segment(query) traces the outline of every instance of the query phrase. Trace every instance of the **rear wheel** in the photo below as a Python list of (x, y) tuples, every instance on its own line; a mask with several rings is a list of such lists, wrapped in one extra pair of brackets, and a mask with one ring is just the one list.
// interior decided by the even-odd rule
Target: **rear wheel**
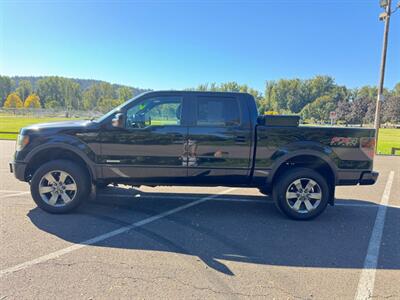
[(330, 194), (330, 188), (326, 180), (317, 172), (311, 169), (305, 168), (295, 168), (284, 173), (279, 177), (273, 189), (273, 197), (278, 208), (284, 213), (291, 218), (301, 220), (305, 220), (315, 218), (324, 211), (329, 201)]
[(62, 160), (55, 160), (45, 164), (36, 171), (33, 176), (31, 182), (31, 192), (33, 199), (38, 206), (44, 210), (51, 213), (66, 213), (76, 208), (89, 195), (90, 189), (89, 178), (85, 169), (78, 165), (70, 161)]

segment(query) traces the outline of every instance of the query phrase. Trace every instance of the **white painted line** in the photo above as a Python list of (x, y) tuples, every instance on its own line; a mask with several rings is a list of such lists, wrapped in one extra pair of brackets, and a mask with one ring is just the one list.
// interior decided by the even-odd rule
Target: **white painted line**
[(9, 197), (22, 196), (20, 195), (30, 194), (30, 192), (28, 191), (26, 192), (21, 192), (13, 194), (0, 195), (0, 199), (6, 198)]
[(340, 202), (342, 203), (336, 203), (335, 201), (335, 206), (339, 206), (356, 207), (371, 207), (376, 208), (380, 205), (376, 204), (364, 204), (350, 203), (346, 203)]
[(155, 221), (186, 209), (211, 199), (219, 195), (229, 193), (237, 188), (231, 188), (218, 193), (218, 194), (206, 197), (200, 199), (167, 211), (162, 213), (145, 219), (120, 228), (93, 238), (57, 251), (20, 264), (14, 266), (0, 271), (0, 278), (8, 274), (13, 273), (44, 262), (57, 258), (61, 256), (80, 249), (93, 244), (100, 242), (128, 231)]
[(21, 190), (0, 190), (0, 193), (16, 193), (23, 192)]
[(394, 171), (390, 171), (383, 194), (381, 200), (376, 217), (369, 243), (367, 252), (364, 263), (363, 269), (361, 273), (355, 298), (357, 300), (363, 300), (372, 298), (373, 294), (375, 279), (376, 271), (383, 232), (387, 207), (389, 200), (391, 187), (393, 182), (394, 175)]

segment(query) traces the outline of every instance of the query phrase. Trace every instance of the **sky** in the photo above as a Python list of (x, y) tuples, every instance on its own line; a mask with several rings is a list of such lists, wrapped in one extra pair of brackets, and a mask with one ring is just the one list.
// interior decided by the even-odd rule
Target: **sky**
[[(171, 1), (91, 1), (38, 1), (0, 0), (0, 75), (54, 75), (87, 79), (96, 79), (143, 88), (160, 89), (182, 89), (196, 86), (203, 83), (234, 81), (264, 91), (266, 80), (278, 80), (282, 78), (310, 78), (316, 75), (329, 75), (334, 77), (337, 83), (351, 88), (366, 85), (378, 85), (384, 23), (377, 20), (381, 10), (378, 0), (323, 0), (227, 1), (223, 0)], [(385, 87), (392, 88), (400, 79), (400, 9), (391, 18)]]

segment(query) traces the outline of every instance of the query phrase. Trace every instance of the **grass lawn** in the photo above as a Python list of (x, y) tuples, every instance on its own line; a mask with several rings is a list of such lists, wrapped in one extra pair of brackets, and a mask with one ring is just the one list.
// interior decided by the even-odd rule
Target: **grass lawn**
[[(70, 120), (76, 120), (71, 118), (57, 118), (53, 117), (47, 118), (42, 118), (15, 116), (0, 116), (0, 132), (19, 132), (20, 128), (25, 127), (29, 125), (40, 123), (52, 122)], [(0, 133), (0, 139), (16, 140), (16, 134), (6, 134)]]
[[(379, 130), (378, 141), (378, 153), (381, 154), (391, 154), (391, 147), (400, 148), (400, 129), (391, 129), (383, 128)], [(396, 152), (396, 155), (400, 155), (400, 150)]]
[[(20, 128), (30, 125), (40, 123), (60, 121), (69, 120), (75, 120), (72, 118), (36, 118), (32, 117), (10, 116), (0, 116), (0, 131), (18, 132)], [(400, 129), (389, 129), (383, 128), (379, 130), (378, 152), (381, 154), (390, 154), (392, 147), (400, 148)], [(16, 134), (0, 134), (0, 139), (16, 140)], [(163, 124), (168, 123), (168, 121), (162, 121)], [(400, 150), (395, 154), (400, 155)], [(155, 120), (153, 120), (153, 124), (158, 122)]]

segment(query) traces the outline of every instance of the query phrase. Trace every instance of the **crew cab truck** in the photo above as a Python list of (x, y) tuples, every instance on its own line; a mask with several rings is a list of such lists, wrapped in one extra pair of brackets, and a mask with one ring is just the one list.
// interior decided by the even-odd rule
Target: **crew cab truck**
[(271, 194), (279, 210), (292, 219), (311, 219), (322, 213), (328, 204), (334, 205), (334, 191), (336, 185), (373, 185), (379, 176), (377, 172), (372, 171), (375, 136), (374, 129), (298, 126), (299, 118), (295, 116), (258, 116), (255, 100), (251, 95), (243, 93), (173, 91), (156, 91), (140, 95), (117, 107), (97, 120), (87, 121), (72, 121), (34, 125), (20, 130), (14, 159), (10, 166), (11, 170), (19, 180), (29, 182), (33, 199), (39, 207), (50, 213), (65, 213), (71, 211), (87, 198), (92, 188), (112, 184), (147, 185), (151, 186), (164, 185), (257, 187), (263, 194)]

